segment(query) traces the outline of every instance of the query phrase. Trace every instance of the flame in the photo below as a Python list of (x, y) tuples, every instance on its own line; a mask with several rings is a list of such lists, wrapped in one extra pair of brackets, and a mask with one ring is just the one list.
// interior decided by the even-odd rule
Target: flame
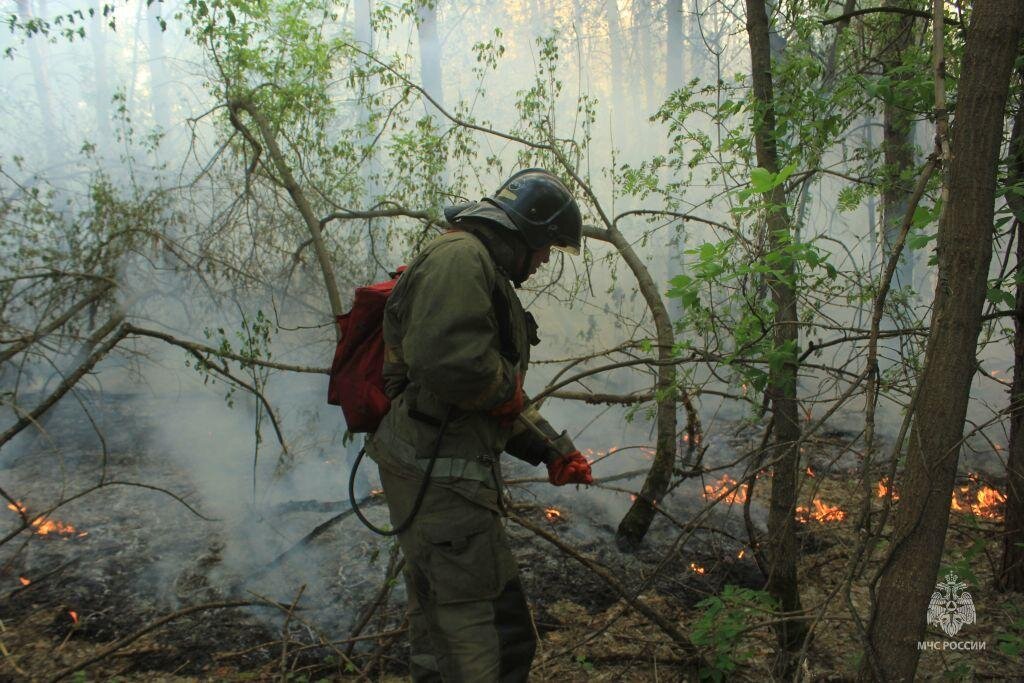
[(820, 523), (835, 522), (841, 521), (846, 518), (847, 513), (838, 506), (831, 506), (825, 503), (820, 498), (816, 498), (812, 501), (813, 511), (805, 506), (798, 506), (796, 509), (796, 518), (799, 523), (807, 523), (812, 519)]
[(951, 509), (956, 512), (969, 513), (975, 516), (998, 521), (1003, 520), (1003, 509), (1007, 497), (999, 490), (981, 483), (979, 475), (972, 473), (967, 476), (971, 483), (955, 487), (951, 496)]
[[(71, 536), (77, 533), (79, 537), (86, 535), (86, 532), (78, 533), (77, 529), (71, 525), (55, 520), (50, 519), (45, 516), (39, 516), (38, 518), (32, 519), (30, 523), (36, 533), (40, 535), (52, 535)], [(27, 508), (20, 501), (16, 501), (7, 505), (8, 509), (12, 510), (27, 519), (31, 519)]]
[(698, 575), (702, 575), (706, 574), (706, 569), (702, 566), (698, 565), (692, 561), (689, 565), (689, 569)]
[(737, 559), (742, 559), (745, 555), (745, 549), (741, 549), (738, 553), (737, 555)]
[(79, 624), (79, 618), (77, 612), (72, 610), (73, 611), (69, 611), (69, 615), (75, 625)]
[(723, 501), (729, 504), (740, 503), (746, 503), (748, 486), (747, 484), (738, 484), (733, 478), (726, 474), (713, 484), (708, 484), (704, 486), (704, 496), (706, 500), (715, 500), (724, 495)]
[(545, 516), (549, 522), (553, 522), (558, 521), (562, 519), (562, 514), (557, 508), (553, 507), (545, 508)]
[(894, 502), (899, 500), (899, 494), (891, 485), (888, 477), (885, 477), (876, 483), (876, 493), (878, 498), (883, 498), (891, 494), (892, 499)]
[(815, 473), (813, 469), (809, 466), (808, 466), (805, 471), (808, 477), (815, 477)]
[(31, 580), (27, 578), (23, 577), (19, 577), (19, 580), (23, 586), (27, 586), (31, 584)]

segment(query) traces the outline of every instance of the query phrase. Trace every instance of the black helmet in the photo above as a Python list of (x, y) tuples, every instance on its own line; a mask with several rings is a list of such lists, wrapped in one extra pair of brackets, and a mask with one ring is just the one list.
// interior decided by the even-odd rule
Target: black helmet
[(531, 249), (539, 250), (549, 246), (573, 254), (579, 254), (582, 232), (582, 217), (578, 205), (567, 187), (553, 173), (537, 168), (528, 168), (513, 175), (491, 196), (480, 200), (499, 208), (509, 217), (524, 240)]

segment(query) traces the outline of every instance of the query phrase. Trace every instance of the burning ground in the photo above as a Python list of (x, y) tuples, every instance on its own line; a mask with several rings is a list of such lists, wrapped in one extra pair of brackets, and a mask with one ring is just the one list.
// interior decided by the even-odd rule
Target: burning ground
[[(216, 492), (227, 485), (201, 464), (215, 455), (210, 444), (187, 459), (167, 456), (156, 424), (166, 406), (140, 403), (135, 396), (108, 395), (93, 411), (107, 442), (98, 444), (89, 424), (60, 408), (47, 421), (45, 434), (4, 455), (3, 488), (23, 494), (5, 513), (3, 531), (27, 527), (0, 548), (3, 676), (9, 680), (52, 679), (88, 662), (89, 677), (119, 676), (129, 679), (266, 679), (284, 676), (389, 678), (406, 672), (402, 583), (386, 580), (400, 565), (392, 543), (368, 533), (349, 513), (343, 498), (344, 464), (320, 462), (321, 489), (314, 491), (282, 483), (276, 493), (248, 496), (244, 505), (217, 503)], [(624, 553), (615, 546), (614, 528), (639, 480), (615, 475), (643, 467), (651, 453), (642, 447), (590, 451), (601, 488), (558, 490), (535, 480), (538, 470), (508, 465), (515, 515), (524, 522), (508, 526), (541, 639), (534, 680), (682, 680), (688, 656), (636, 606), (658, 613), (691, 639), (710, 663), (733, 666), (729, 678), (761, 681), (768, 676), (772, 643), (770, 616), (751, 593), (764, 586), (742, 511), (746, 505), (754, 529), (763, 532), (768, 475), (743, 483), (743, 471), (721, 467), (756, 444), (760, 433), (722, 422), (705, 437), (704, 475), (685, 479), (658, 507), (662, 512), (641, 549)], [(852, 527), (860, 497), (856, 458), (847, 447), (852, 435), (839, 432), (808, 442), (798, 521), (802, 550), (801, 582), (809, 616), (820, 624), (808, 646), (811, 676), (845, 676), (853, 671), (858, 635), (838, 593), (856, 537)], [(1015, 608), (990, 589), (1001, 502), (1000, 483), (977, 473), (963, 476), (955, 492), (947, 564), (971, 571), (979, 619), (969, 636), (991, 642), (985, 653), (924, 653), (921, 672), (935, 675), (969, 665), (978, 674), (1008, 675), (1021, 666), (998, 652), (998, 634), (1010, 632)], [(900, 492), (879, 472), (871, 480), (874, 515)], [(385, 522), (379, 494), (368, 493), (367, 514), (378, 524)], [(105, 462), (105, 486), (55, 509), (52, 505), (100, 482)], [(863, 608), (866, 590), (858, 582), (850, 599)], [(628, 597), (618, 594), (594, 567), (606, 571)], [(708, 618), (720, 605), (731, 622)], [(565, 545), (559, 549), (528, 526)], [(741, 633), (723, 641), (728, 628)], [(240, 456), (243, 471), (252, 461)]]

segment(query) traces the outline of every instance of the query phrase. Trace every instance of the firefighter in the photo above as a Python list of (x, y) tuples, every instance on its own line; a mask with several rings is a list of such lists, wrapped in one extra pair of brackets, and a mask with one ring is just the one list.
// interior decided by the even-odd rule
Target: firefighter
[[(522, 388), (532, 346), (539, 342), (534, 318), (524, 310), (514, 290), (549, 260), (552, 249), (579, 253), (583, 218), (569, 189), (549, 171), (533, 168), (517, 172), (490, 197), (445, 209), (450, 229), (427, 245), (400, 278), (387, 304), (383, 324), (385, 347), (384, 379), (392, 407), (366, 445), (366, 453), (377, 462), (392, 522), (396, 527), (414, 513), (411, 524), (397, 536), (404, 554), (410, 618), (411, 670), (413, 681), (506, 682), (527, 680), (536, 644), (527, 603), (501, 520), (503, 512), (498, 456), (504, 451), (533, 465), (546, 464), (551, 484), (592, 484), (590, 466), (565, 433), (557, 433), (530, 403)], [(427, 486), (422, 486), (428, 467), (431, 474)]]

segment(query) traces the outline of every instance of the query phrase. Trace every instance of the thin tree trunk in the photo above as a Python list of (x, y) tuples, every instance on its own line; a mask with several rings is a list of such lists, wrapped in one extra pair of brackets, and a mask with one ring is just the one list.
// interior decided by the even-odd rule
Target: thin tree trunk
[(611, 89), (611, 101), (609, 109), (612, 113), (612, 127), (623, 136), (614, 142), (621, 147), (627, 143), (627, 131), (628, 107), (624, 86), (624, 59), (622, 45), (623, 36), (617, 0), (605, 0), (605, 7), (606, 21), (608, 26), (609, 42)]
[[(1008, 480), (1003, 539), (1003, 553), (998, 585), (1001, 590), (1024, 592), (1024, 283), (1017, 281), (1014, 326), (1014, 367), (1010, 395), (1011, 414), (1008, 447), (1007, 476)], [(1010, 142), (1007, 185), (1020, 187), (1024, 180), (1024, 91), (1019, 95)], [(1024, 199), (1014, 191), (1006, 192), (1006, 200), (1015, 217), (1017, 269), (1019, 273), (1024, 266)], [(1018, 82), (1024, 82), (1024, 70), (1018, 70)]]
[[(614, 245), (637, 278), (639, 288), (651, 312), (658, 337), (658, 357), (664, 364), (659, 365), (655, 393), (658, 397), (656, 422), (657, 426), (655, 459), (638, 496), (618, 526), (616, 540), (621, 549), (630, 550), (638, 546), (648, 530), (656, 512), (654, 506), (663, 497), (669, 486), (677, 454), (676, 433), (677, 424), (676, 411), (677, 403), (674, 396), (676, 377), (675, 366), (670, 363), (674, 339), (670, 317), (655, 283), (642, 259), (637, 255), (628, 239), (613, 225), (608, 230), (609, 241)], [(691, 416), (695, 414), (691, 405), (688, 411)], [(689, 399), (683, 394), (682, 399), (688, 403)]]
[(973, 4), (971, 25), (967, 32), (952, 139), (951, 158), (944, 184), (948, 199), (939, 222), (937, 241), (939, 283), (936, 290), (932, 321), (909, 441), (907, 463), (894, 523), (891, 552), (881, 573), (881, 583), (868, 628), (870, 652), (865, 652), (860, 671), (861, 679), (873, 679), (875, 671), (883, 672), (888, 680), (913, 681), (919, 656), (917, 642), (924, 637), (929, 599), (934, 589), (948, 525), (950, 502), (956, 474), (971, 383), (976, 367), (976, 349), (991, 257), (996, 173), (1010, 73), (1024, 27), (1024, 4), (1016, 0), (979, 0)]
[[(791, 260), (785, 264), (783, 274), (769, 281), (776, 310), (774, 340), (776, 350), (785, 349), (786, 362), (770, 371), (767, 392), (772, 405), (773, 452), (774, 464), (768, 522), (768, 574), (767, 589), (785, 613), (799, 612), (802, 608), (797, 580), (798, 551), (795, 524), (800, 428), (796, 393), (798, 332), (796, 296), (794, 291), (795, 265)], [(747, 0), (747, 25), (751, 54), (752, 88), (757, 107), (754, 124), (755, 147), (758, 165), (774, 173), (779, 171), (771, 66), (771, 41), (769, 23), (764, 0)], [(795, 655), (801, 650), (806, 633), (804, 622), (798, 619), (781, 619), (776, 628), (778, 650), (774, 669), (776, 676), (789, 678), (797, 664)], [(792, 227), (785, 208), (784, 189), (780, 184), (764, 196), (769, 208), (766, 225), (770, 249), (777, 252), (792, 240)]]
[[(656, 112), (659, 105), (660, 91), (657, 87), (657, 81), (651, 40), (652, 36), (654, 17), (650, 0), (635, 0), (632, 7), (632, 17), (631, 38), (635, 52), (635, 62), (645, 77), (634, 81), (634, 91), (631, 98), (634, 103), (633, 112), (637, 122), (645, 121)], [(641, 151), (647, 157), (649, 145), (654, 141), (643, 139), (645, 149)], [(650, 152), (657, 153), (651, 146)]]
[(110, 113), (111, 93), (107, 74), (108, 68), (106, 54), (106, 47), (107, 41), (105, 24), (100, 0), (94, 0), (93, 5), (94, 14), (91, 19), (91, 31), (88, 37), (91, 46), (93, 57), (93, 70), (94, 88), (93, 99), (96, 122), (97, 143), (104, 152), (112, 139), (110, 123)]
[[(442, 115), (438, 108), (444, 108), (444, 97), (441, 61), (441, 46), (438, 34), (436, 3), (421, 4), (417, 10), (418, 35), (421, 66), (421, 79), (423, 88), (437, 104), (436, 107), (424, 97), (424, 104), (427, 115), (433, 119), (435, 126), (440, 126)], [(443, 169), (435, 181), (435, 191), (439, 191), (446, 183), (447, 174)]]
[[(313, 247), (321, 269), (332, 313), (336, 317), (344, 313), (330, 255), (323, 240), (321, 224), (301, 187), (296, 180), (278, 143), (270, 123), (262, 112), (248, 99), (238, 98), (228, 101), (228, 106), (232, 125), (238, 130), (255, 149), (257, 154), (261, 155), (265, 148), (270, 157), (270, 163), (262, 162), (278, 183), (286, 189), (300, 213), (310, 233)], [(262, 144), (242, 121), (239, 115), (241, 111), (247, 112), (256, 125)]]
[[(61, 159), (61, 155), (53, 112), (47, 69), (43, 53), (40, 49), (40, 41), (44, 41), (45, 37), (37, 34), (26, 38), (26, 50), (28, 54), (42, 130), (48, 165), (54, 167)], [(17, 0), (17, 10), (19, 18), (24, 24), (33, 19), (33, 14), (28, 0)]]
[[(886, 174), (882, 195), (883, 233), (883, 263), (892, 252), (892, 246), (898, 238), (913, 186), (912, 173), (915, 164), (914, 153), (914, 112), (892, 94), (883, 100), (883, 120), (884, 136), (882, 144)], [(889, 51), (883, 58), (883, 75), (892, 81), (892, 93), (906, 88), (915, 75), (902, 68), (904, 53), (913, 45), (914, 27), (919, 18), (905, 14), (891, 14), (894, 34), (889, 45)], [(905, 253), (900, 259), (893, 283), (897, 289), (913, 284), (913, 262)], [(916, 9), (920, 3), (915, 0), (886, 0), (885, 7), (896, 9)]]
[(684, 54), (683, 17), (683, 0), (669, 0), (666, 4), (666, 22), (667, 26), (666, 43), (666, 84), (665, 93), (666, 97), (673, 92), (683, 86), (683, 58)]
[(167, 93), (169, 79), (165, 61), (165, 52), (163, 38), (163, 26), (161, 14), (162, 1), (154, 0), (147, 6), (147, 23), (149, 42), (148, 46), (150, 81), (150, 100), (154, 119), (159, 127), (166, 133), (170, 123)]
[[(421, 67), (421, 79), (423, 87), (437, 103), (440, 107), (444, 107), (443, 81), (442, 77), (440, 41), (438, 34), (436, 5), (426, 4), (419, 7), (417, 11), (418, 32)], [(440, 120), (440, 112), (429, 102), (424, 99), (424, 104), (427, 114), (436, 119)]]

